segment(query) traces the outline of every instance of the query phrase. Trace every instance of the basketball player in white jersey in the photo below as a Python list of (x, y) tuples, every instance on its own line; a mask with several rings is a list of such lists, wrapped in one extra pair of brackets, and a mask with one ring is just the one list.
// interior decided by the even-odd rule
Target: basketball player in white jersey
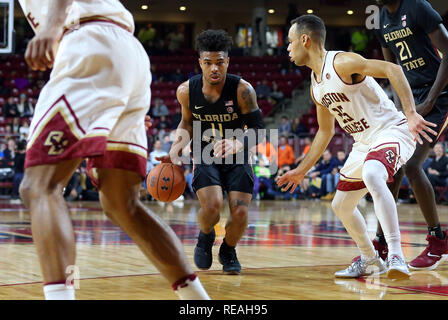
[[(333, 136), (335, 118), (343, 129), (354, 137), (355, 142), (352, 150), (341, 172), (341, 177), (331, 206), (360, 250), (362, 257), (346, 269), (335, 273), (336, 277), (355, 278), (371, 274), (387, 272), (388, 277), (394, 279), (408, 278), (410, 274), (401, 249), (401, 239), (395, 202), (393, 197), (387, 186), (387, 182), (392, 180), (395, 173), (412, 155), (415, 149), (415, 140), (422, 144), (422, 137), (432, 141), (426, 132), (435, 133), (429, 126), (435, 126), (424, 120), (416, 111), (410, 87), (400, 67), (387, 62), (376, 60), (368, 60), (355, 53), (328, 51), (324, 48), (326, 31), (323, 21), (314, 15), (305, 15), (293, 20), (288, 34), (289, 42), (288, 50), (292, 62), (299, 66), (306, 65), (312, 69), (311, 80), (311, 94), (316, 104), (319, 129), (307, 155), (297, 168), (286, 173), (278, 179), (277, 184), (292, 192), (324, 152)], [(385, 232), (385, 237), (389, 247), (389, 253), (386, 266), (375, 250), (367, 232), (365, 220), (357, 208), (357, 204), (367, 192), (371, 193), (374, 203), (375, 213)], [(373, 78), (388, 78), (402, 102), (404, 113), (398, 111), (378, 84)]]
[(27, 146), (25, 176), (20, 188), (21, 196), (31, 213), (32, 231), (40, 262), (44, 281), (44, 292), (46, 299), (75, 299), (74, 287), (66, 282), (68, 266), (75, 265), (75, 239), (69, 211), (62, 196), (63, 189), (75, 170), (84, 158), (88, 158), (88, 171), (94, 182), (98, 185), (102, 207), (109, 218), (126, 232), (171, 284), (181, 299), (209, 299), (199, 280), (192, 271), (180, 241), (170, 227), (158, 217), (150, 212), (138, 199), (139, 188), (146, 171), (147, 145), (145, 127), (145, 116), (150, 105), (150, 87), (151, 79), (149, 59), (142, 46), (133, 35), (134, 25), (133, 17), (118, 0), (20, 0), (24, 13), (36, 33), (26, 49), (25, 58), (32, 70), (45, 70), (53, 67), (50, 79), (41, 92), (30, 128), (30, 134)]

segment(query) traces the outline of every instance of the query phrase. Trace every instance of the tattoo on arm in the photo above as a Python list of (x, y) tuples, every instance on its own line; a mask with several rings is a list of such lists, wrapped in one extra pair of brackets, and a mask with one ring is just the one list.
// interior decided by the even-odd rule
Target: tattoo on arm
[(242, 113), (248, 113), (257, 109), (258, 109), (258, 107), (256, 97), (254, 90), (250, 87), (248, 87), (242, 92), (241, 96), (244, 103), (243, 108), (245, 112)]

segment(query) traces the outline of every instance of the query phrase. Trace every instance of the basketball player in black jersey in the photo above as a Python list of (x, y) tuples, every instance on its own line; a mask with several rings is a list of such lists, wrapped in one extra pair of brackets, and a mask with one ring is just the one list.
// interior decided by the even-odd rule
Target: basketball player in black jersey
[[(383, 5), (380, 15), (380, 29), (376, 31), (378, 39), (381, 44), (385, 60), (400, 64), (411, 87), (415, 99), (416, 109), (426, 120), (437, 124), (437, 136), (432, 136), (432, 144), (425, 140), (423, 145), (418, 143), (415, 153), (405, 166), (400, 169), (394, 177), (394, 181), (390, 188), (396, 200), (404, 174), (407, 176), (428, 226), (427, 247), (421, 254), (409, 263), (409, 267), (414, 270), (434, 269), (443, 261), (448, 259), (448, 242), (447, 231), (443, 231), (440, 226), (433, 189), (422, 168), (422, 164), (426, 159), (430, 150), (435, 144), (448, 124), (448, 34), (439, 15), (426, 0), (377, 0), (378, 5)], [(387, 248), (380, 225), (378, 225), (377, 236), (373, 242), (380, 255), (387, 255)], [(399, 106), (399, 99), (394, 99), (397, 106)], [(435, 47), (443, 54), (442, 59)]]
[[(229, 63), (228, 51), (231, 47), (231, 39), (224, 30), (206, 30), (197, 37), (196, 42), (202, 74), (193, 77), (179, 86), (177, 90), (177, 97), (182, 107), (182, 119), (176, 132), (176, 137), (168, 157), (174, 162), (183, 148), (192, 138), (194, 171), (193, 186), (201, 205), (198, 215), (200, 230), (194, 254), (194, 262), (199, 269), (206, 270), (212, 266), (212, 247), (215, 240), (214, 226), (219, 222), (221, 209), (223, 205), (223, 190), (227, 191), (230, 210), (230, 215), (225, 227), (226, 233), (219, 251), (219, 259), (225, 274), (240, 274), (241, 266), (237, 258), (235, 247), (247, 228), (248, 220), (248, 209), (251, 202), (254, 178), (252, 168), (248, 161), (248, 151), (256, 142), (250, 144), (249, 139), (224, 139), (226, 130), (247, 128), (255, 131), (264, 127), (260, 110), (257, 105), (256, 94), (252, 86), (238, 76), (227, 74)], [(243, 163), (235, 163), (238, 152), (242, 155)], [(209, 156), (217, 161), (208, 165), (206, 158)], [(192, 130), (200, 123), (200, 131)], [(182, 137), (182, 133), (186, 134), (188, 138)], [(229, 159), (232, 164), (227, 164)], [(162, 161), (168, 161), (165, 157)]]

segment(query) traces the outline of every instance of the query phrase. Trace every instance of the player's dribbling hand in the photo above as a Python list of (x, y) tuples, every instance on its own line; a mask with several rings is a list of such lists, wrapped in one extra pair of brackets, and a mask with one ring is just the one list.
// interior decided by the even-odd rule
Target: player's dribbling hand
[(53, 67), (55, 56), (56, 50), (56, 46), (62, 34), (62, 28), (44, 28), (37, 34), (34, 37), (29, 43), (26, 50), (25, 55), (25, 59), (30, 68), (35, 71), (44, 71)]
[(286, 192), (290, 189), (290, 193), (292, 194), (297, 187), (299, 183), (304, 179), (305, 173), (300, 172), (295, 169), (293, 169), (280, 176), (276, 178), (276, 182), (279, 187), (286, 185), (286, 187), (283, 187), (281, 191)]
[(437, 132), (436, 132), (429, 127), (437, 127), (437, 125), (431, 122), (426, 121), (421, 115), (416, 112), (414, 112), (408, 118), (408, 127), (411, 133), (415, 138), (419, 144), (423, 144), (423, 140), (421, 139), (420, 135), (424, 138), (429, 142), (431, 143), (433, 140), (428, 136), (427, 132), (433, 134), (431, 135), (437, 136)]
[(162, 163), (172, 163), (171, 158), (169, 155), (165, 155), (167, 156), (155, 157), (155, 160), (160, 161)]
[(240, 141), (237, 140), (223, 139), (218, 141), (214, 144), (214, 155), (217, 159), (218, 158), (220, 157), (225, 158), (230, 155), (234, 154), (238, 152), (242, 149), (243, 145)]

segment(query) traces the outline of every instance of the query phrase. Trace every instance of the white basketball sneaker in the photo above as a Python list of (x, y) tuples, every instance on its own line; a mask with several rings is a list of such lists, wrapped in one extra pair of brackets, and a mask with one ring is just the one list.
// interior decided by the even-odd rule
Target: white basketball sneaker
[(358, 278), (364, 276), (377, 275), (385, 273), (387, 270), (385, 264), (382, 259), (378, 256), (378, 252), (376, 252), (376, 257), (368, 260), (359, 259), (355, 261), (346, 269), (335, 272), (335, 277), (340, 278)]
[(389, 279), (404, 280), (409, 278), (410, 276), (410, 272), (406, 263), (403, 258), (397, 255), (393, 255), (388, 259), (387, 264), (387, 276)]

